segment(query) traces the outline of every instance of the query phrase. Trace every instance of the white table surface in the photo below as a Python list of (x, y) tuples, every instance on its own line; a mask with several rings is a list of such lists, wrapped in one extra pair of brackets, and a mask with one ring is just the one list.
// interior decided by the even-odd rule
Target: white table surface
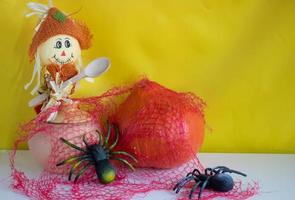
[[(277, 154), (235, 154), (213, 153), (202, 153), (198, 156), (205, 167), (212, 167), (220, 165), (224, 165), (244, 172), (248, 175), (247, 179), (252, 180), (258, 180), (260, 187), (259, 195), (254, 196), (251, 200), (288, 200), (295, 199), (295, 155)], [(9, 188), (10, 176), (10, 170), (8, 162), (8, 151), (2, 150), (0, 153), (0, 199), (3, 200), (9, 199), (10, 200), (21, 200), (28, 199), (26, 196), (16, 193)], [(18, 151), (17, 155), (17, 167), (27, 172), (32, 174), (40, 172), (41, 168), (36, 163), (28, 151)], [(170, 193), (163, 191), (153, 191), (143, 198), (146, 200), (166, 200), (175, 199), (175, 196)], [(134, 197), (134, 199), (142, 199), (142, 197)]]

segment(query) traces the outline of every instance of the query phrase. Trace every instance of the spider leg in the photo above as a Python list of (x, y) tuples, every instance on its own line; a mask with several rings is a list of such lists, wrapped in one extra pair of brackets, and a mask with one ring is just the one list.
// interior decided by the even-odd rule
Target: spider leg
[(110, 137), (112, 126), (108, 121), (107, 123), (107, 127), (108, 131), (107, 129), (107, 135), (105, 139), (104, 144), (106, 147), (108, 144), (108, 142)]
[(222, 173), (225, 172), (238, 174), (242, 176), (245, 176), (246, 178), (247, 175), (243, 173), (236, 170), (229, 169), (228, 167), (222, 166), (217, 166), (219, 167), (215, 167), (214, 170), (216, 169), (217, 171), (219, 169)]
[(74, 156), (67, 159), (61, 162), (56, 164), (56, 166), (60, 166), (65, 164), (68, 163), (72, 162), (78, 159), (89, 158), (91, 157), (88, 155), (81, 155), (79, 156)]
[(125, 164), (133, 171), (135, 170), (133, 166), (126, 160), (121, 158), (117, 158), (115, 157), (112, 159), (117, 160)]
[(176, 190), (181, 183), (188, 179), (190, 179), (191, 175), (190, 177), (187, 176), (183, 178), (174, 186), (173, 191)]
[(77, 146), (72, 143), (61, 137), (60, 139), (62, 142), (75, 149), (86, 153), (86, 150), (83, 149)]
[(103, 144), (103, 140), (102, 133), (98, 130), (96, 130), (97, 133), (99, 137), (99, 145), (102, 146)]
[(211, 177), (209, 176), (203, 183), (201, 187), (198, 195), (198, 199), (201, 199), (201, 196), (203, 191), (207, 185), (209, 180)]
[(81, 175), (85, 173), (85, 172), (92, 163), (90, 162), (88, 163), (79, 171), (74, 180), (74, 183), (76, 183), (78, 179)]
[(186, 174), (186, 177), (190, 176), (194, 176), (193, 172), (190, 172)]
[(116, 136), (115, 140), (111, 146), (110, 145), (109, 150), (111, 150), (117, 145), (119, 138), (119, 129), (116, 125), (114, 128), (115, 128), (115, 132)]
[[(195, 172), (198, 172), (199, 173), (199, 170), (196, 169), (194, 170), (193, 170), (193, 172), (189, 172), (189, 173), (187, 173), (187, 175), (186, 175), (187, 178), (188, 176), (197, 176), (198, 174), (195, 174)], [(197, 170), (197, 171), (196, 170)], [(200, 173), (201, 174), (201, 173)]]
[(201, 183), (201, 181), (198, 181), (193, 187), (191, 191), (190, 190), (189, 199), (192, 199), (193, 195), (193, 194), (198, 187)]
[(183, 178), (178, 182), (176, 182), (178, 183), (174, 186), (173, 191), (176, 190), (181, 183), (190, 178), (190, 177), (187, 176)]
[(83, 141), (87, 148), (89, 145), (86, 139), (86, 134), (84, 134), (83, 137)]
[(186, 183), (194, 179), (194, 177), (190, 176), (191, 177), (187, 177), (187, 179), (180, 183), (177, 187), (175, 191), (177, 193), (181, 190)]
[(213, 169), (219, 169), (217, 168), (221, 169), (225, 169), (229, 170), (229, 168), (225, 166), (218, 166)]
[(137, 159), (135, 157), (128, 153), (123, 151), (115, 151), (110, 153), (111, 155), (120, 154), (130, 157), (134, 162), (137, 162)]
[(90, 158), (86, 158), (79, 160), (79, 161), (72, 165), (71, 169), (70, 170), (68, 180), (70, 181), (75, 169), (79, 167), (83, 162), (84, 161), (89, 161), (89, 163), (92, 163), (93, 160)]
[(223, 166), (218, 166), (212, 169), (214, 170), (212, 171), (217, 172), (221, 172), (222, 173), (223, 171), (227, 171), (231, 170), (227, 167)]
[(71, 169), (70, 170), (68, 179), (70, 182), (73, 173), (75, 169), (81, 165), (84, 160), (79, 160), (79, 161), (72, 165)]
[(200, 175), (201, 173), (198, 169), (194, 169), (192, 173), (192, 174), (196, 174), (197, 172), (197, 175)]
[(233, 173), (238, 174), (245, 177), (248, 176), (246, 174), (235, 170), (231, 170), (230, 174), (231, 173)]
[(205, 175), (209, 175), (209, 171), (211, 176), (212, 175), (213, 169), (211, 168), (206, 168), (205, 171)]

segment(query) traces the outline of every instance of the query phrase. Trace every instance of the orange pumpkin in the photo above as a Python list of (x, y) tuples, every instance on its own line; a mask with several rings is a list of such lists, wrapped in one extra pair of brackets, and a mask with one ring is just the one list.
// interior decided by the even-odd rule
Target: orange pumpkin
[(119, 106), (115, 114), (114, 118), (120, 129), (121, 134), (119, 140), (118, 149), (126, 151), (136, 156), (138, 160), (138, 167), (173, 168), (180, 165), (193, 158), (200, 148), (203, 142), (204, 136), (204, 117), (203, 113), (204, 103), (200, 98), (188, 93), (178, 93), (168, 89), (154, 82), (144, 79), (135, 85), (127, 99)]

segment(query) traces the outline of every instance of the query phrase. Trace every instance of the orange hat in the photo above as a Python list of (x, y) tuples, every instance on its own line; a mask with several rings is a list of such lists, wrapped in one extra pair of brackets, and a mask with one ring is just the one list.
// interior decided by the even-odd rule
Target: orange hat
[(88, 49), (91, 45), (91, 40), (92, 36), (88, 28), (83, 24), (72, 19), (68, 17), (63, 13), (55, 7), (51, 7), (48, 11), (47, 16), (39, 23), (41, 23), (38, 29), (33, 38), (32, 42), (30, 46), (29, 53), (30, 60), (33, 60), (38, 47), (41, 44), (51, 37), (52, 37), (59, 34), (64, 34), (69, 35), (77, 39), (80, 45), (81, 49)]

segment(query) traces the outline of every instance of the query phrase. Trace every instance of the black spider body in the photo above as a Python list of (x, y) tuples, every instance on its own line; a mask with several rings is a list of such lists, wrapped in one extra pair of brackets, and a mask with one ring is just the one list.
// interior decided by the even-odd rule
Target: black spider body
[(86, 146), (88, 153), (88, 155), (91, 155), (91, 158), (93, 161), (96, 173), (99, 180), (103, 183), (107, 183), (113, 181), (113, 180), (115, 177), (115, 170), (109, 160), (110, 158), (109, 150), (108, 149), (104, 149), (102, 145), (98, 145), (96, 144), (94, 145)]
[(233, 179), (230, 175), (226, 174), (217, 174), (213, 176), (212, 176), (208, 184), (208, 187), (206, 188), (210, 188), (216, 191), (225, 192), (227, 192), (233, 189), (234, 185), (234, 183)]
[(224, 166), (217, 166), (219, 167), (211, 168), (207, 168), (205, 169), (205, 173), (202, 174), (198, 169), (193, 170), (193, 172), (188, 173), (187, 176), (178, 182), (173, 189), (177, 194), (185, 185), (187, 183), (193, 180), (196, 182), (190, 192), (189, 196), (190, 200), (192, 198), (194, 193), (197, 189), (199, 186), (200, 188), (198, 195), (198, 199), (200, 199), (203, 191), (205, 188), (214, 190), (215, 191), (223, 192), (227, 192), (233, 189), (234, 185), (234, 183), (233, 178), (228, 174), (231, 173), (235, 173), (243, 176), (247, 175), (243, 173), (235, 170), (230, 169)]
[(103, 146), (95, 144), (94, 145), (86, 146), (87, 148), (88, 153), (89, 153), (95, 162), (98, 162), (102, 160), (109, 159), (110, 155), (109, 156), (109, 151), (103, 148)]
[[(85, 134), (82, 138), (86, 148), (84, 149), (73, 144), (63, 138), (60, 138), (62, 142), (75, 149), (81, 152), (80, 154), (69, 158), (57, 164), (57, 166), (63, 165), (68, 163), (72, 164), (69, 174), (69, 180), (71, 180), (72, 175), (79, 167), (83, 167), (78, 171), (74, 181), (75, 183), (81, 175), (91, 166), (94, 166), (97, 176), (98, 180), (102, 183), (110, 183), (115, 179), (116, 173), (115, 169), (109, 160), (117, 160), (127, 165), (130, 169), (134, 170), (134, 168), (126, 159), (115, 156), (118, 155), (124, 155), (129, 158), (136, 162), (137, 161), (133, 156), (126, 152), (122, 151), (112, 151), (116, 145), (118, 141), (119, 137), (119, 131), (117, 127), (115, 127), (115, 134), (116, 132), (115, 141), (111, 144), (109, 144), (109, 140), (111, 132), (112, 125), (108, 124), (108, 131), (106, 137), (102, 137), (104, 136), (98, 130), (97, 132), (99, 136), (99, 143), (95, 144), (89, 145), (85, 139)], [(80, 165), (84, 164), (84, 166)]]

